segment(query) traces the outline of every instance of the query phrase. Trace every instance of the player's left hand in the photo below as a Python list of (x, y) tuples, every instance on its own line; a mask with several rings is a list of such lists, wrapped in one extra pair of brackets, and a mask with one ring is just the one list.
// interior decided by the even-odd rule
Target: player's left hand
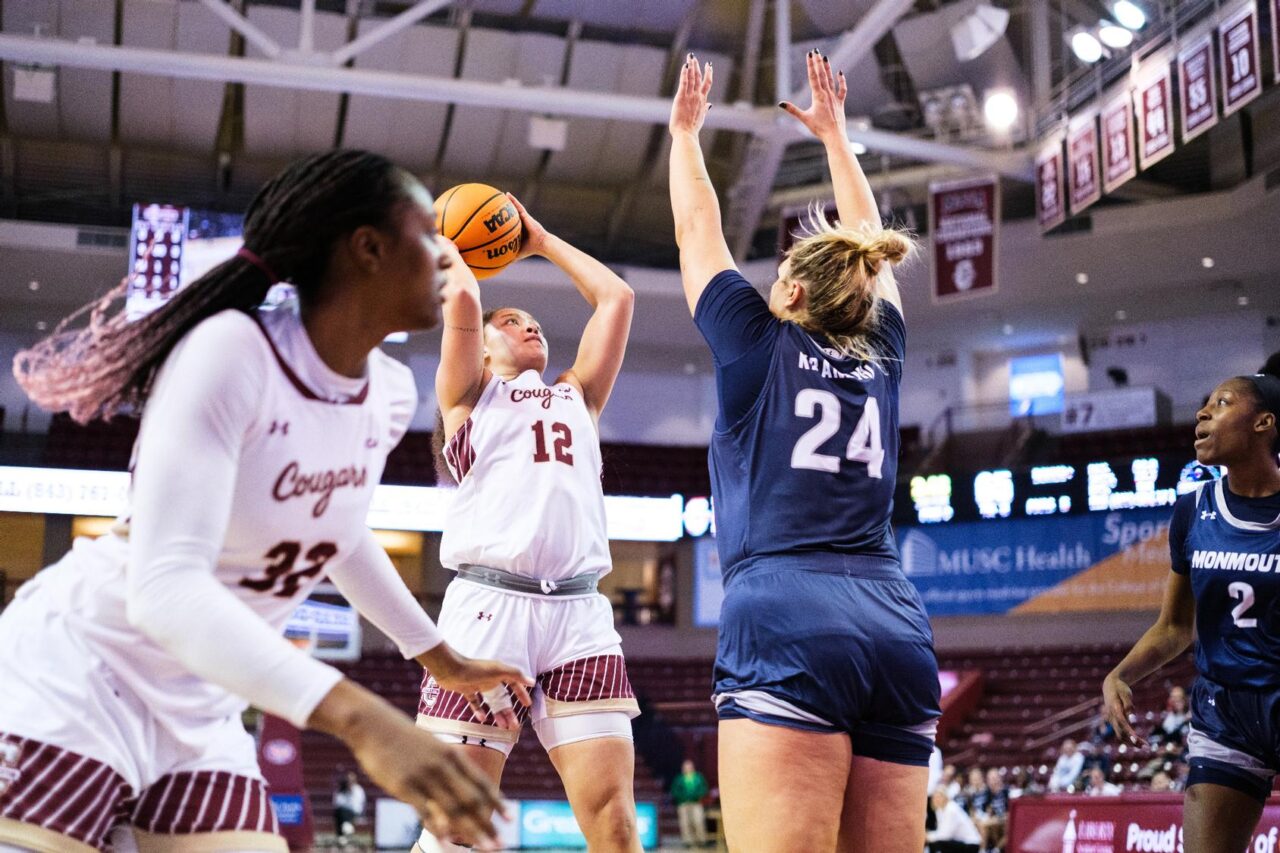
[[(443, 642), (417, 658), (442, 688), (458, 693), (467, 699), (474, 713), (482, 720), (486, 715), (485, 701), (480, 693), (495, 690), (508, 690), (522, 705), (529, 707), (532, 703), (529, 688), (533, 686), (533, 680), (515, 667), (494, 660), (474, 659), (461, 655)], [(493, 708), (495, 721), (500, 727), (513, 730), (519, 727), (513, 708)]]
[(698, 133), (711, 106), (708, 100), (712, 86), (713, 74), (711, 63), (707, 63), (704, 70), (694, 55), (690, 53), (682, 67), (677, 91), (674, 97), (669, 122), (669, 132), (674, 135), (680, 133)]
[(812, 104), (803, 111), (789, 101), (780, 101), (779, 106), (799, 121), (816, 137), (825, 143), (834, 142), (847, 143), (845, 108), (847, 85), (843, 71), (836, 73), (834, 77), (828, 59), (818, 51), (814, 50), (807, 55), (807, 71)]
[(1145, 746), (1145, 742), (1135, 731), (1129, 719), (1133, 709), (1132, 691), (1130, 686), (1116, 675), (1114, 671), (1104, 679), (1103, 688), (1104, 717), (1112, 726), (1114, 731), (1135, 746)]
[(512, 193), (506, 193), (507, 197), (516, 208), (521, 219), (522, 229), (519, 252), (516, 260), (533, 255), (540, 255), (544, 254), (549, 233), (544, 226), (528, 213), (526, 209)]

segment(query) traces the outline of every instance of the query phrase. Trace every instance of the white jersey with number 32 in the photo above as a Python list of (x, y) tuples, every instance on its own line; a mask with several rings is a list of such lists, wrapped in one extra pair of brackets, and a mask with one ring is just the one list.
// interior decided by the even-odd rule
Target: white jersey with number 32
[(530, 369), (510, 381), (494, 376), (485, 388), (466, 423), (450, 438), (444, 457), (459, 485), (447, 516), (441, 547), (441, 563), (452, 570), (464, 564), (485, 566), (539, 579), (559, 580), (590, 572), (604, 574), (611, 569), (601, 477), (601, 453), (596, 425), (579, 390), (565, 382), (547, 386), (536, 371)]

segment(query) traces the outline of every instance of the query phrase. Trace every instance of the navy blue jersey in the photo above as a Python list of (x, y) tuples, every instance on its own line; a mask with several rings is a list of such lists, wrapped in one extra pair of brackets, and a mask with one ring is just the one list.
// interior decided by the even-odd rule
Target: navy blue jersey
[(1179, 497), (1170, 526), (1170, 545), (1173, 571), (1190, 576), (1195, 599), (1197, 636), (1196, 659), (1200, 674), (1223, 686), (1267, 690), (1280, 688), (1280, 495), (1253, 500), (1230, 494), (1224, 479)]
[(699, 300), (694, 320), (710, 345), (715, 361), (720, 410), (709, 453), (719, 550), (726, 583), (741, 561), (764, 555), (819, 551), (861, 555), (898, 561), (898, 551), (890, 526), (899, 448), (898, 405), (905, 332), (900, 312), (883, 300), (871, 343), (878, 358), (873, 363), (847, 358), (799, 326), (773, 317), (764, 299), (734, 270), (717, 274)]

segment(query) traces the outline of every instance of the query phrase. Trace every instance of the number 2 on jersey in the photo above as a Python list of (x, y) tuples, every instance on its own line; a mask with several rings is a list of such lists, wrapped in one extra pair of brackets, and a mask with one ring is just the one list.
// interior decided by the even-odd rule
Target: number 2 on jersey
[[(837, 473), (842, 465), (839, 457), (818, 452), (818, 448), (839, 431), (841, 416), (840, 401), (833, 392), (806, 387), (797, 394), (795, 402), (795, 416), (811, 419), (817, 417), (819, 421), (797, 440), (791, 455), (791, 468)], [(845, 459), (866, 464), (869, 478), (882, 478), (882, 468), (885, 454), (882, 444), (878, 403), (874, 397), (867, 396), (862, 415), (855, 427), (845, 450)]]
[(1228, 587), (1228, 592), (1231, 598), (1240, 600), (1239, 604), (1232, 609), (1231, 614), (1236, 627), (1245, 628), (1252, 628), (1257, 627), (1257, 619), (1253, 617), (1245, 617), (1244, 614), (1255, 604), (1255, 594), (1251, 585), (1243, 582), (1231, 582)]
[[(572, 433), (569, 425), (559, 422), (555, 422), (551, 424), (550, 430), (555, 437), (553, 443), (554, 457), (557, 461), (567, 465), (573, 465), (573, 456), (570, 451), (572, 444)], [(533, 458), (535, 463), (548, 462), (553, 458), (547, 449), (546, 424), (541, 421), (536, 421), (531, 427), (535, 435), (535, 450)]]

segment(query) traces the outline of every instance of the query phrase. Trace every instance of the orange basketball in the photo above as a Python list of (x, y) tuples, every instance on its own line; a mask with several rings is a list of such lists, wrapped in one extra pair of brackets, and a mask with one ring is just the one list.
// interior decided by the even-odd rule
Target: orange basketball
[(514, 260), (519, 251), (522, 226), (518, 211), (502, 191), (482, 183), (465, 183), (448, 189), (435, 200), (438, 231), (457, 245), (463, 259), (479, 280), (495, 275)]

